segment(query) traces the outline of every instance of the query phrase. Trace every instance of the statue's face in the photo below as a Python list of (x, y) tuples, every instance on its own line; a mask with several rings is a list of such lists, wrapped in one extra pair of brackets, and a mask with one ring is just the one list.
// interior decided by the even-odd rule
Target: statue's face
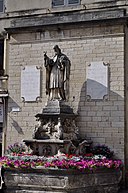
[(55, 48), (54, 50), (57, 55), (58, 51), (58, 50)]
[(54, 48), (55, 54), (59, 55), (57, 54), (60, 54), (60, 50), (56, 47)]

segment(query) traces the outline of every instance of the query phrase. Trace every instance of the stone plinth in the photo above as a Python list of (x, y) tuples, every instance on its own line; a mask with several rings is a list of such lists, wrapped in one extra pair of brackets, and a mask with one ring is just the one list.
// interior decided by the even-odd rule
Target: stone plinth
[(58, 150), (63, 149), (65, 145), (66, 147), (67, 145), (67, 152), (65, 153), (68, 153), (68, 149), (70, 146), (70, 141), (68, 140), (42, 140), (33, 139), (31, 140), (23, 140), (23, 143), (24, 141), (26, 145), (32, 150), (32, 154), (37, 155), (43, 156), (47, 155), (51, 156), (57, 154), (58, 152)]
[(52, 169), (45, 169), (39, 168), (37, 169), (22, 170), (16, 169), (6, 169), (4, 173), (4, 178), (6, 187), (5, 193), (23, 193), (21, 192), (28, 193), (54, 193), (107, 193), (117, 193), (119, 188), (118, 187), (119, 182), (120, 182), (122, 175), (122, 174), (120, 170), (104, 169), (99, 170), (92, 173), (86, 172), (81, 172), (76, 170)]
[(78, 129), (75, 122), (76, 115), (73, 113), (73, 109), (64, 101), (54, 100), (50, 101), (48, 101), (46, 106), (43, 108), (42, 113), (37, 114), (36, 116), (38, 123), (35, 127), (32, 137), (34, 139), (26, 139), (22, 141), (32, 150), (32, 154), (34, 155), (45, 156), (52, 156), (58, 153), (59, 152), (69, 154), (78, 154), (78, 155), (86, 153), (86, 149), (90, 146), (91, 143), (85, 140), (80, 138)]
[(52, 115), (59, 114), (59, 115), (63, 113), (64, 115), (64, 113), (67, 114), (72, 114), (73, 116), (73, 109), (69, 106), (67, 102), (58, 100), (54, 100), (52, 101), (48, 101), (46, 106), (44, 107), (42, 111), (42, 115)]

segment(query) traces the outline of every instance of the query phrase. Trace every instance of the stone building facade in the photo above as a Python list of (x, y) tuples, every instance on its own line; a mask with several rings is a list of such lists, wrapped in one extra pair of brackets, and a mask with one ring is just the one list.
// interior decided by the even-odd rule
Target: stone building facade
[[(0, 26), (0, 36), (4, 46), (3, 53), (3, 62), (1, 67), (4, 71), (0, 78), (1, 82), (1, 88), (0, 95), (3, 112), (3, 118), (1, 122), (1, 127), (3, 132), (2, 139), (2, 149), (4, 153), (8, 145), (16, 142), (20, 142), (24, 139), (30, 138), (36, 123), (35, 115), (40, 112), (45, 105), (47, 100), (45, 92), (45, 70), (43, 57), (45, 50), (51, 58), (53, 55), (53, 47), (56, 43), (61, 49), (71, 60), (70, 91), (69, 104), (73, 107), (74, 112), (78, 113), (77, 123), (81, 136), (92, 140), (94, 144), (104, 144), (110, 147), (115, 153), (116, 157), (122, 159), (127, 167), (128, 161), (128, 120), (127, 116), (128, 108), (128, 77), (127, 79), (128, 63), (128, 0), (112, 0), (114, 1), (104, 0), (58, 1), (46, 0), (26, 0), (7, 0), (1, 3)], [(101, 62), (108, 65), (108, 73), (106, 76), (108, 82), (107, 95), (101, 99), (97, 98), (93, 100), (87, 97), (87, 78), (89, 65), (92, 63), (96, 64)], [(24, 88), (25, 84), (29, 87), (34, 88), (37, 93), (37, 99), (33, 100), (23, 98)], [(35, 71), (33, 78), (31, 72), (25, 79), (24, 69), (36, 67), (40, 72), (36, 77)], [(34, 84), (37, 80), (41, 83), (38, 85)], [(28, 91), (27, 97), (32, 94)], [(22, 81), (24, 78), (28, 83)]]

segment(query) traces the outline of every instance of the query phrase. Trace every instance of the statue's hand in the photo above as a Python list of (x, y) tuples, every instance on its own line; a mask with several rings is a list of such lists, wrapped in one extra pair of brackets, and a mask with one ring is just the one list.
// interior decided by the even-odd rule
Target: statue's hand
[(44, 59), (48, 58), (47, 53), (48, 52), (44, 52)]
[(44, 66), (47, 67), (48, 63), (48, 59), (49, 59), (46, 53), (48, 52), (44, 52)]

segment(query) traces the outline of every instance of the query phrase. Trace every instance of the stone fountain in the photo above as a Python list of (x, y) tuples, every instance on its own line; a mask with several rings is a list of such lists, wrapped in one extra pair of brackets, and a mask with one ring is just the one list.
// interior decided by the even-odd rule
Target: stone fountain
[[(68, 103), (68, 92), (70, 68), (70, 62), (68, 58), (62, 53), (57, 45), (55, 48), (55, 57), (51, 59), (45, 54), (46, 80), (46, 92), (49, 97), (47, 104), (42, 110), (42, 112), (36, 115), (38, 123), (35, 127), (32, 137), (33, 139), (28, 140), (24, 140), (25, 144), (31, 149), (33, 155), (45, 156), (49, 156), (65, 154), (85, 154), (90, 144), (89, 142), (85, 140), (80, 138), (78, 129), (76, 125), (76, 119), (77, 115), (74, 114), (72, 109)], [(121, 180), (122, 174), (121, 170), (114, 169), (116, 168), (108, 169), (100, 168), (100, 166), (98, 170), (83, 170), (82, 172), (78, 170), (69, 168), (48, 168), (44, 166), (37, 166), (26, 169), (14, 168), (6, 169), (4, 173), (4, 178), (6, 187), (6, 193), (23, 192), (42, 192), (46, 193), (50, 192), (71, 193), (88, 193), (96, 192), (99, 193), (117, 193), (119, 188), (118, 185)]]
[(73, 113), (73, 109), (68, 105), (69, 88), (69, 84), (70, 70), (71, 63), (69, 59), (66, 55), (61, 52), (60, 48), (57, 45), (54, 47), (55, 55), (51, 60), (47, 55), (45, 51), (44, 56), (44, 63), (46, 70), (46, 94), (49, 96), (47, 104), (43, 109), (42, 112), (36, 115), (36, 118), (38, 122), (36, 126), (32, 135), (32, 139), (28, 140), (23, 140), (28, 147), (32, 150), (32, 155), (46, 156), (50, 156), (61, 153), (72, 154), (79, 154), (86, 153), (86, 149), (90, 146), (89, 142), (80, 138), (78, 129), (76, 125), (76, 119), (77, 115)]

